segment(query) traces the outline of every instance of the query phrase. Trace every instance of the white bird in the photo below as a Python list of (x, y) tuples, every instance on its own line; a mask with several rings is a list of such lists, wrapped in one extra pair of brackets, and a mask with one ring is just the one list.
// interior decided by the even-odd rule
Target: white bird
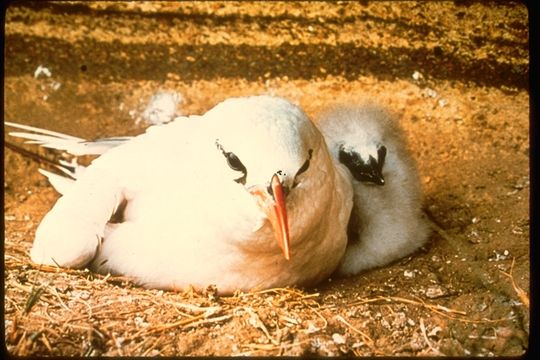
[(429, 234), (428, 224), (421, 209), (421, 190), (419, 178), (414, 161), (407, 148), (403, 133), (394, 119), (384, 109), (372, 105), (356, 106), (340, 105), (321, 115), (319, 126), (327, 142), (332, 155), (349, 169), (354, 193), (354, 204), (348, 228), (349, 240), (346, 252), (339, 267), (339, 274), (352, 275), (367, 269), (384, 265), (410, 254), (424, 244)]
[[(347, 241), (346, 229), (352, 206), (352, 189), (345, 167), (335, 164), (319, 131), (299, 108), (280, 98), (261, 96), (225, 100), (202, 116), (181, 117), (165, 125), (150, 127), (147, 132), (109, 150), (92, 162), (71, 186), (63, 186), (64, 194), (42, 220), (37, 230), (31, 253), (33, 262), (76, 268), (88, 266), (96, 272), (129, 275), (144, 286), (165, 289), (202, 288), (215, 283), (220, 293), (293, 285), (310, 285), (325, 279), (336, 269), (344, 253)], [(76, 138), (73, 143), (86, 143), (84, 139)], [(41, 138), (41, 143), (46, 144), (50, 139)]]

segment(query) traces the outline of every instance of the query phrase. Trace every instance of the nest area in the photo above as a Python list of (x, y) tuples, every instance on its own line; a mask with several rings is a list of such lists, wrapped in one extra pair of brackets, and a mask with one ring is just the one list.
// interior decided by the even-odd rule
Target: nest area
[(530, 311), (527, 290), (530, 282), (529, 196), (529, 36), (527, 7), (515, 2), (241, 2), (16, 2), (6, 11), (4, 99), (5, 119), (89, 139), (142, 133), (146, 105), (160, 90), (172, 90), (183, 97), (177, 108), (183, 114), (201, 114), (228, 97), (271, 93), (299, 104), (312, 119), (331, 102), (353, 103), (368, 100), (388, 108), (398, 116), (421, 174), (426, 208), (440, 228), (420, 252), (387, 266), (345, 279), (332, 278), (311, 289), (284, 288), (219, 297), (212, 286), (202, 291), (173, 292), (145, 289), (122, 277), (97, 275), (90, 272), (33, 265), (28, 255), (37, 224), (58, 197), (37, 170), (39, 166), (4, 147), (4, 311), (5, 343), (9, 354), (23, 356), (85, 356), (333, 355), (362, 356), (379, 355), (522, 356), (529, 348)]
[[(307, 354), (332, 355), (347, 354), (360, 356), (385, 354), (377, 345), (394, 339), (396, 332), (405, 332), (413, 339), (399, 349), (401, 354), (441, 355), (440, 320), (450, 320), (471, 324), (487, 323), (497, 326), (514, 320), (510, 318), (493, 319), (475, 318), (463, 310), (449, 308), (436, 302), (426, 302), (420, 298), (380, 295), (347, 299), (340, 293), (310, 292), (294, 288), (278, 288), (248, 293), (238, 292), (231, 296), (218, 296), (214, 285), (200, 292), (189, 289), (182, 292), (172, 292), (138, 287), (125, 277), (95, 274), (87, 270), (71, 270), (42, 265), (34, 265), (16, 256), (7, 255), (5, 259), (9, 272), (6, 278), (5, 311), (11, 320), (6, 321), (6, 342), (11, 353), (15, 355), (39, 354), (97, 356), (205, 354), (220, 355), (303, 355)], [(522, 289), (516, 288), (516, 292), (522, 291), (523, 301), (529, 301)]]

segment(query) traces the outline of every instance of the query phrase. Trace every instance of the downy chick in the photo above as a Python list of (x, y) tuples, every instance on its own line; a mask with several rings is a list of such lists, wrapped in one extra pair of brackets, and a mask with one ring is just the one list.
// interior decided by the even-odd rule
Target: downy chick
[(353, 275), (367, 269), (384, 265), (410, 254), (424, 244), (429, 234), (429, 228), (421, 208), (422, 197), (419, 178), (415, 164), (407, 148), (403, 133), (396, 122), (384, 109), (370, 105), (363, 106), (338, 106), (323, 114), (320, 119), (319, 125), (333, 157), (348, 169), (354, 192), (354, 203), (348, 227), (348, 245), (337, 272), (343, 275)]

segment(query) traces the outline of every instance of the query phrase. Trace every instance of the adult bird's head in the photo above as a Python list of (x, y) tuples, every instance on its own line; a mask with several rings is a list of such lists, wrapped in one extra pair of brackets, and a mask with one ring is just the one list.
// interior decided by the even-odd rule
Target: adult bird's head
[(318, 161), (319, 152), (324, 143), (322, 136), (305, 114), (296, 106), (281, 98), (266, 96), (253, 96), (255, 97), (229, 99), (219, 104), (205, 115), (215, 129), (216, 137), (215, 141), (216, 149), (223, 156), (223, 164), (227, 165), (229, 178), (243, 187), (251, 196), (270, 222), (277, 242), (287, 260), (291, 258), (291, 246), (290, 221), (287, 210), (307, 198), (298, 194), (316, 185), (311, 180), (311, 172), (316, 172), (313, 163)]

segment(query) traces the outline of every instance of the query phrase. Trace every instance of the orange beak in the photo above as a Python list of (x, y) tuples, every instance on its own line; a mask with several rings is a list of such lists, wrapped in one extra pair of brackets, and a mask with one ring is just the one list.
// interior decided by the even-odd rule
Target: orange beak
[(256, 197), (261, 208), (266, 214), (273, 228), (276, 239), (281, 249), (286, 260), (290, 260), (291, 255), (290, 250), (290, 243), (288, 223), (284, 193), (283, 188), (278, 176), (275, 173), (272, 178), (270, 186), (272, 190), (273, 197), (269, 195), (267, 191), (263, 190), (259, 187), (250, 190), (250, 193)]

